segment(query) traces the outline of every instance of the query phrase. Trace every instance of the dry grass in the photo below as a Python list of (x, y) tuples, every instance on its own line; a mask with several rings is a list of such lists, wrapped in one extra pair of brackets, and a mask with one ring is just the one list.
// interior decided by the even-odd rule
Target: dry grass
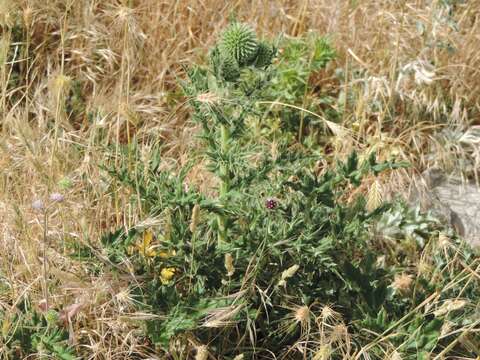
[[(64, 308), (72, 304), (81, 304), (70, 324), (72, 342), (81, 342), (90, 358), (109, 359), (129, 358), (130, 351), (142, 352), (141, 340), (136, 332), (137, 322), (144, 314), (133, 314), (134, 302), (129, 295), (127, 286), (136, 280), (128, 274), (115, 278), (109, 273), (95, 274), (67, 256), (66, 242), (94, 244), (105, 230), (120, 225), (127, 227), (143, 219), (143, 214), (133, 211), (123, 192), (107, 193), (102, 172), (98, 166), (104, 159), (104, 147), (117, 142), (126, 143), (135, 138), (144, 145), (145, 157), (151, 144), (161, 142), (167, 146), (170, 163), (185, 161), (194, 141), (185, 109), (176, 89), (176, 76), (182, 76), (182, 66), (201, 59), (232, 11), (240, 18), (254, 25), (260, 33), (297, 35), (312, 30), (330, 35), (339, 57), (318, 81), (332, 91), (345, 94), (343, 126), (353, 129), (359, 151), (376, 148), (383, 158), (394, 155), (412, 162), (420, 170), (434, 164), (450, 169), (457, 167), (459, 158), (475, 159), (477, 166), (480, 158), (477, 150), (457, 144), (447, 147), (441, 138), (432, 136), (433, 129), (451, 128), (463, 132), (471, 125), (480, 125), (480, 2), (473, 0), (446, 7), (442, 1), (316, 0), (255, 2), (241, 1), (226, 3), (216, 1), (108, 0), (0, 0), (0, 23), (3, 29), (0, 41), (0, 108), (2, 112), (0, 147), (0, 222), (3, 236), (0, 242), (2, 289), (0, 306), (7, 309), (27, 295), (38, 305), (43, 298), (41, 269), (44, 261), (41, 250), (44, 242), (42, 219), (31, 207), (32, 201), (58, 190), (58, 181), (68, 177), (73, 184), (65, 194), (66, 201), (52, 208), (47, 232), (47, 249), (50, 305)], [(383, 179), (380, 187), (388, 198), (390, 189), (407, 185), (409, 173)], [(352, 144), (341, 137), (331, 140), (340, 156), (350, 150)], [(329, 81), (335, 67), (343, 69), (346, 81), (341, 84)], [(67, 117), (67, 107), (78, 106), (71, 117)], [(195, 176), (204, 176), (200, 168)], [(423, 62), (434, 63), (432, 69)], [(328, 350), (319, 345), (319, 352)]]

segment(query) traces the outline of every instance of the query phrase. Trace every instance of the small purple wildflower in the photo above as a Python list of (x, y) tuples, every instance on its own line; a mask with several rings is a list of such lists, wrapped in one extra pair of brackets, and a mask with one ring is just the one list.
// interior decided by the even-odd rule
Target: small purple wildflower
[(33, 209), (39, 211), (43, 210), (44, 208), (44, 204), (42, 200), (38, 199), (38, 200), (33, 201), (32, 206)]
[(52, 193), (50, 196), (50, 200), (54, 202), (62, 202), (64, 200), (64, 196), (62, 194), (58, 193)]
[(265, 203), (266, 208), (270, 210), (274, 210), (278, 205), (278, 203), (275, 199), (271, 198), (270, 198), (266, 200)]

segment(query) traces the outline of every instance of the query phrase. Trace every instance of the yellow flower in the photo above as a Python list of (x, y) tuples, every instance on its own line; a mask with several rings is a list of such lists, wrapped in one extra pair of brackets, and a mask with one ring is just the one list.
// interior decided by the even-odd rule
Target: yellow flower
[(158, 256), (163, 259), (167, 259), (176, 255), (176, 251), (174, 250), (165, 250), (167, 251), (162, 251), (158, 252)]
[(154, 248), (151, 244), (153, 240), (153, 234), (151, 230), (148, 230), (144, 232), (142, 240), (136, 244), (137, 249), (142, 256), (147, 257), (153, 257), (157, 254)]
[(173, 278), (175, 274), (176, 269), (172, 267), (168, 268), (164, 268), (161, 270), (160, 277), (162, 284), (166, 285), (170, 283)]

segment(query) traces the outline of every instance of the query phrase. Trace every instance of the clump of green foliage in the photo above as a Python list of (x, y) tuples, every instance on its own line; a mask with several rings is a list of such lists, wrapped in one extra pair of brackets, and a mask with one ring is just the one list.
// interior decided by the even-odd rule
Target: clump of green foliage
[[(329, 40), (314, 33), (310, 33), (299, 38), (285, 38), (280, 42), (281, 55), (272, 71), (274, 72), (269, 86), (264, 89), (263, 99), (280, 105), (272, 105), (269, 109), (268, 116), (272, 125), (281, 128), (284, 136), (289, 136), (301, 140), (305, 135), (315, 138), (317, 142), (322, 140), (325, 130), (318, 118), (305, 111), (299, 111), (298, 108), (321, 114), (328, 117), (330, 121), (337, 121), (340, 115), (339, 110), (342, 104), (336, 104), (337, 98), (336, 94), (329, 94), (322, 92), (322, 89), (315, 86), (315, 77), (322, 71), (335, 59), (335, 51), (330, 44)], [(291, 106), (280, 106), (285, 103)]]
[(27, 302), (21, 302), (14, 311), (0, 311), (0, 318), (2, 325), (1, 343), (0, 344), (2, 355), (9, 359), (23, 359), (33, 354), (37, 354), (41, 358), (52, 358), (64, 360), (72, 360), (76, 359), (75, 352), (68, 344), (68, 333), (64, 327), (58, 325), (59, 318), (58, 314), (54, 309), (42, 314), (29, 307)]
[[(405, 359), (426, 359), (431, 355), (467, 356), (478, 341), (473, 336), (464, 341), (455, 341), (458, 332), (475, 326), (475, 306), (467, 299), (479, 299), (478, 280), (462, 274), (465, 265), (473, 268), (475, 260), (469, 248), (444, 235), (440, 224), (428, 221), (427, 232), (417, 233), (424, 240), (404, 243), (398, 239), (384, 240), (377, 225), (380, 220), (395, 227), (395, 212), (402, 209), (385, 204), (369, 210), (362, 194), (352, 199), (349, 195), (369, 177), (404, 166), (394, 161), (378, 162), (374, 153), (361, 162), (355, 153), (323, 172), (316, 165), (321, 156), (310, 148), (292, 146), (289, 136), (277, 138), (275, 144), (258, 135), (258, 130), (268, 126), (268, 113), (262, 105), (265, 96), (278, 90), (277, 65), (255, 67), (254, 52), (260, 57), (260, 47), (252, 30), (243, 25), (234, 24), (224, 33), (219, 45), (212, 50), (210, 67), (194, 66), (182, 86), (192, 109), (192, 121), (200, 125), (203, 146), (187, 166), (176, 169), (161, 168), (162, 158), (161, 148), (153, 148), (146, 160), (135, 145), (127, 149), (129, 156), (120, 157), (115, 166), (106, 167), (118, 183), (132, 189), (132, 206), (138, 205), (158, 225), (150, 227), (139, 226), (105, 235), (102, 245), (110, 260), (120, 267), (126, 258), (142, 283), (135, 290), (143, 311), (153, 312), (160, 317), (145, 321), (145, 332), (158, 351), (177, 358), (193, 356), (200, 343), (208, 346), (208, 351), (217, 358), (232, 359), (240, 355), (250, 359), (281, 357), (296, 359), (343, 359), (364, 353), (373, 359), (384, 359), (398, 354)], [(207, 162), (211, 176), (218, 180), (218, 186), (207, 194), (186, 182), (190, 168), (200, 160)], [(299, 92), (305, 91), (295, 75), (291, 82), (281, 78)], [(228, 61), (235, 71), (218, 70)], [(321, 55), (318, 66), (329, 60)], [(131, 168), (132, 159), (136, 163), (134, 172)]]

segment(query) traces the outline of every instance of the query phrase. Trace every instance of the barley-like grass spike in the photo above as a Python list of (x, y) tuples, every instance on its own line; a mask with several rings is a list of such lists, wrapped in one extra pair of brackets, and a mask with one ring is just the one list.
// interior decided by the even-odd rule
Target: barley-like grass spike
[(256, 57), (258, 45), (256, 35), (253, 29), (249, 25), (242, 23), (233, 23), (223, 32), (219, 46), (223, 55), (232, 57), (237, 61), (240, 66), (244, 65), (252, 61)]

